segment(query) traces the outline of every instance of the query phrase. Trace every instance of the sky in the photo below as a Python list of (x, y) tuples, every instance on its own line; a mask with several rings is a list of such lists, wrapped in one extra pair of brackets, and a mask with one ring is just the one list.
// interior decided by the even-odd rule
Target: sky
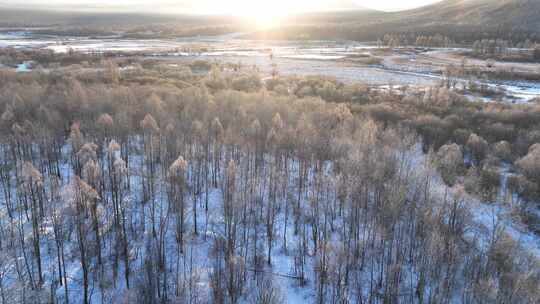
[(381, 10), (392, 11), (417, 7), (436, 2), (441, 0), (268, 0), (264, 1), (250, 0), (46, 0), (0, 0), (0, 5), (27, 8), (63, 9), (72, 10), (101, 10), (178, 13), (246, 15), (264, 10), (274, 13), (294, 13), (310, 11), (318, 11), (342, 9), (348, 9), (364, 7)]

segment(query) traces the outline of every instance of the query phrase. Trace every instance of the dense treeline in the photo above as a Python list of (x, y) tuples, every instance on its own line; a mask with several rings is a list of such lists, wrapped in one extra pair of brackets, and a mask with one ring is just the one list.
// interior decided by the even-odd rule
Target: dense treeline
[[(537, 257), (531, 256), (499, 224), (486, 232), (476, 229), (464, 192), (447, 190), (416, 147), (419, 133), (425, 150), (439, 150), (434, 156), (446, 182), (451, 183), (463, 148), (475, 168), (495, 151), (506, 160), (516, 159), (526, 181), (537, 182), (538, 134), (539, 109), (471, 104), (445, 88), (435, 88), (426, 92), (379, 92), (360, 85), (346, 85), (327, 78), (275, 78), (263, 83), (257, 73), (240, 74), (215, 68), (207, 74), (195, 73), (189, 68), (144, 63), (120, 71), (114, 62), (108, 61), (88, 69), (73, 67), (48, 73), (0, 73), (1, 134), (0, 293), (2, 303), (92, 303), (96, 302), (189, 303), (282, 303), (290, 294), (302, 293), (310, 303), (453, 303), (537, 303), (540, 299), (540, 269)], [(444, 146), (455, 140), (459, 145)]]
[[(475, 41), (473, 45), (473, 53), (476, 55), (489, 55), (502, 56), (507, 54), (508, 52), (509, 45), (508, 41), (502, 40), (501, 39), (493, 40), (484, 39), (480, 41)], [(530, 42), (528, 42), (529, 46), (530, 48)]]
[(431, 36), (427, 36), (421, 35), (417, 36), (404, 34), (387, 34), (382, 37), (384, 38), (378, 40), (378, 44), (390, 47), (390, 48), (397, 47), (417, 46), (418, 47), (442, 47), (447, 48), (456, 44), (448, 37), (438, 34)]
[(473, 42), (472, 52), (467, 52), (476, 57), (485, 58), (492, 58), (503, 61), (509, 61), (518, 62), (523, 61), (527, 62), (540, 60), (540, 45), (531, 43), (531, 41), (527, 40), (513, 45), (508, 41), (500, 39), (484, 39)]

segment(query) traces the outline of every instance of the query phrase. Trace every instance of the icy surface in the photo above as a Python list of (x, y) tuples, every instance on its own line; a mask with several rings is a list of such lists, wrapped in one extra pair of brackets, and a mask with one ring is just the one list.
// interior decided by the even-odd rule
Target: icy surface
[[(80, 37), (40, 36), (28, 31), (0, 32), (0, 47), (30, 48), (51, 50), (57, 53), (66, 53), (70, 51), (93, 53), (113, 52), (142, 53), (150, 56), (169, 57), (176, 57), (182, 60), (214, 59), (232, 63), (241, 63), (248, 66), (255, 65), (264, 71), (270, 72), (276, 66), (280, 73), (288, 75), (324, 75), (348, 82), (361, 82), (376, 86), (389, 84), (400, 85), (429, 86), (439, 84), (443, 77), (435, 69), (416, 64), (416, 54), (412, 52), (385, 57), (382, 65), (368, 66), (342, 61), (357, 56), (370, 57), (377, 46), (355, 42), (303, 41), (253, 41), (239, 38), (240, 34), (235, 34), (211, 37), (190, 37), (174, 39), (127, 39), (108, 37)], [(504, 101), (515, 103), (525, 103), (540, 96), (540, 87), (537, 82), (523, 81), (517, 83), (505, 81), (486, 81), (490, 87), (504, 89), (508, 96)], [(427, 53), (431, 54), (445, 54), (450, 51), (463, 51), (463, 49), (438, 49)], [(396, 59), (407, 61), (410, 64), (395, 64)], [(483, 98), (488, 102), (495, 101), (490, 98)], [(467, 80), (460, 80), (463, 85)]]
[(29, 67), (29, 63), (25, 62), (20, 64), (19, 64), (16, 69), (16, 72), (28, 72), (32, 70)]

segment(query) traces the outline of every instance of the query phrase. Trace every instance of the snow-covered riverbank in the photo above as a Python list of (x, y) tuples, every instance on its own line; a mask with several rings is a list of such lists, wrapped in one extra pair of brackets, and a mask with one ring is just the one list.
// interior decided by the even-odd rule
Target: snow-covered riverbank
[[(324, 75), (348, 82), (362, 82), (372, 86), (393, 85), (401, 86), (405, 85), (421, 87), (436, 85), (441, 82), (443, 76), (417, 64), (413, 53), (385, 57), (381, 65), (369, 65), (359, 64), (350, 59), (357, 57), (372, 57), (376, 46), (355, 42), (309, 41), (264, 41), (244, 40), (237, 36), (229, 35), (210, 37), (191, 37), (166, 40), (107, 38), (38, 36), (26, 31), (19, 32), (5, 32), (0, 35), (0, 47), (8, 47), (52, 50), (57, 53), (65, 53), (71, 50), (79, 52), (92, 53), (115, 52), (127, 53), (142, 52), (158, 58), (166, 58), (185, 61), (204, 60), (216, 60), (232, 63), (241, 63), (246, 66), (255, 65), (264, 71), (270, 71), (275, 68), (281, 73), (287, 75)], [(536, 83), (528, 81), (517, 82), (482, 80), (489, 87), (505, 90), (507, 97), (503, 100), (512, 103), (525, 103), (540, 96), (540, 86)], [(436, 54), (462, 50), (460, 49), (440, 49)], [(488, 97), (487, 101), (495, 101)], [(398, 59), (400, 64), (394, 63)], [(467, 83), (466, 79), (460, 82)]]

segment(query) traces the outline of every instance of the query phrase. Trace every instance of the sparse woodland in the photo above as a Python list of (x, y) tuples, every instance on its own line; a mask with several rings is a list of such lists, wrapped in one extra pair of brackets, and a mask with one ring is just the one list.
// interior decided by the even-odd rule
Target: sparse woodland
[(446, 88), (434, 88), (425, 92), (377, 92), (360, 85), (348, 85), (321, 78), (275, 78), (263, 82), (256, 73), (241, 74), (215, 68), (207, 73), (193, 73), (189, 67), (170, 67), (148, 63), (121, 70), (111, 60), (88, 68), (74, 67), (23, 74), (0, 72), (0, 93), (0, 303), (284, 303), (293, 296), (307, 303), (540, 303), (540, 261), (505, 230), (505, 223), (497, 221), (490, 230), (477, 227), (467, 198), (472, 195), (490, 201), (501, 187), (497, 167), (503, 163), (515, 168), (507, 200), (524, 216), (540, 195), (540, 107), (473, 104)]

